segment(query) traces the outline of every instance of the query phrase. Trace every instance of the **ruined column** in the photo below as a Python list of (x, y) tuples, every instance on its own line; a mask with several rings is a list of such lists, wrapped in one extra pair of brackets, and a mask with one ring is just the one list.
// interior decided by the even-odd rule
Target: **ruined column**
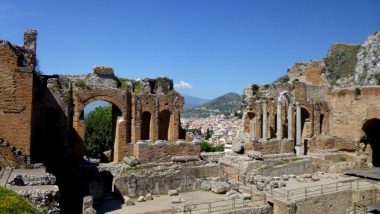
[(296, 154), (298, 157), (301, 153), (300, 154), (301, 141), (301, 111), (300, 107), (299, 102), (296, 102), (296, 147), (295, 145)]
[(291, 103), (289, 103), (288, 108), (288, 113), (287, 117), (288, 123), (288, 139), (291, 140), (293, 139), (293, 114), (292, 116), (293, 110), (293, 104)]
[(267, 102), (265, 101), (263, 101), (262, 108), (263, 114), (263, 118), (262, 125), (263, 123), (262, 132), (262, 138), (265, 142), (267, 139)]
[(281, 101), (277, 101), (277, 131), (276, 136), (277, 134), (277, 140), (281, 140), (283, 136), (282, 135), (282, 124), (281, 109)]

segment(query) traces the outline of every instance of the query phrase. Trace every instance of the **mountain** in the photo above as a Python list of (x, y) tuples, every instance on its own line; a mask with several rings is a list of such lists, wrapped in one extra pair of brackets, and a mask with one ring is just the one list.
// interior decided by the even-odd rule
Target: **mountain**
[(183, 95), (184, 99), (185, 97), (185, 102), (184, 109), (187, 110), (199, 105), (201, 105), (207, 102), (208, 101), (210, 100), (202, 98), (201, 98), (188, 95)]
[(240, 110), (241, 104), (241, 97), (240, 95), (236, 93), (231, 92), (219, 97), (218, 97), (203, 104), (184, 111), (181, 116), (184, 118), (189, 118), (194, 117), (203, 118), (208, 117), (212, 114), (210, 113), (217, 114), (221, 114), (228, 113), (232, 111), (235, 111)]

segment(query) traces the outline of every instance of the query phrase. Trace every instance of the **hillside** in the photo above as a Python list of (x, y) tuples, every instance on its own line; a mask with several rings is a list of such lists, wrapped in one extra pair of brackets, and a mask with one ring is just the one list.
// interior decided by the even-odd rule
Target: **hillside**
[(202, 98), (201, 98), (188, 95), (183, 95), (183, 96), (185, 100), (184, 109), (187, 110), (199, 105), (201, 105), (207, 102), (208, 101), (210, 100)]
[(230, 92), (222, 96), (218, 97), (203, 104), (184, 111), (184, 112), (181, 116), (184, 118), (196, 117), (201, 118), (210, 117), (211, 113), (216, 114), (221, 114), (228, 113), (232, 111), (235, 111), (240, 110), (241, 104), (241, 97), (239, 94)]

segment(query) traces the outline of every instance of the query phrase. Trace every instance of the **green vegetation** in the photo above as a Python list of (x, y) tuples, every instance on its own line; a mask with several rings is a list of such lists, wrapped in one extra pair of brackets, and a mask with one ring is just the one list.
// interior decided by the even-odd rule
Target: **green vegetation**
[(141, 83), (139, 81), (135, 81), (133, 84), (133, 91), (136, 93), (140, 93), (141, 91)]
[(27, 199), (18, 195), (14, 192), (3, 187), (0, 187), (0, 214), (42, 214), (42, 212), (40, 212), (29, 203)]
[(128, 83), (131, 82), (131, 81), (125, 78), (118, 78), (118, 80), (120, 83), (120, 87), (118, 88), (123, 89), (128, 89)]
[(286, 74), (280, 77), (276, 80), (275, 79), (274, 83), (280, 82), (278, 83), (287, 83), (290, 79), (288, 75)]
[(108, 106), (97, 107), (92, 111), (88, 115), (85, 120), (85, 154), (90, 157), (99, 158), (101, 157), (102, 152), (107, 151), (112, 149), (112, 105), (106, 105)]
[(347, 162), (347, 158), (343, 156), (342, 155), (339, 159), (339, 162)]
[(88, 87), (83, 79), (79, 79), (75, 82), (75, 86), (76, 86), (83, 89), (89, 89), (89, 87)]
[(354, 75), (357, 59), (356, 55), (357, 55), (360, 46), (356, 45), (338, 44), (334, 44), (330, 49), (328, 54), (326, 58), (324, 58), (324, 63), (326, 64), (327, 74), (328, 79), (332, 85), (335, 85), (338, 79), (348, 77)]
[(220, 152), (224, 151), (224, 145), (220, 145), (214, 146), (210, 144), (206, 141), (202, 141), (200, 145), (201, 152)]
[(374, 79), (376, 80), (376, 84), (379, 85), (380, 85), (380, 72), (378, 71), (376, 72), (375, 72), (372, 74)]
[(211, 130), (208, 128), (206, 132), (206, 134), (204, 138), (205, 140), (209, 140), (209, 138), (211, 138), (214, 133), (213, 130)]
[(210, 116), (212, 114), (223, 114), (232, 112), (240, 110), (241, 106), (241, 97), (239, 94), (233, 93), (228, 93), (224, 95), (212, 100), (205, 103), (199, 106), (197, 106), (185, 111), (181, 116), (184, 118), (189, 118), (193, 117), (202, 118), (206, 118)]

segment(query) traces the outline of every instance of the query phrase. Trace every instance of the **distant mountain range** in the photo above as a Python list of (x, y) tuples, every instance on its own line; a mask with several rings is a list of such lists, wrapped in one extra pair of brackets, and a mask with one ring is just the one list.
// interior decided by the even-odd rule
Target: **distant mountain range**
[(201, 105), (209, 101), (209, 99), (206, 99), (192, 96), (188, 95), (183, 95), (183, 96), (185, 99), (184, 110), (188, 110), (196, 106)]
[[(240, 110), (241, 106), (241, 97), (240, 95), (236, 93), (231, 92), (216, 98), (212, 100), (206, 102), (200, 105), (195, 106), (189, 109), (184, 108), (186, 109), (185, 110), (182, 114), (183, 119), (184, 118), (188, 118), (195, 117), (202, 118), (209, 117), (212, 113), (215, 114), (221, 114), (228, 113), (232, 111), (235, 111)], [(185, 98), (185, 104), (187, 101), (185, 96)]]

